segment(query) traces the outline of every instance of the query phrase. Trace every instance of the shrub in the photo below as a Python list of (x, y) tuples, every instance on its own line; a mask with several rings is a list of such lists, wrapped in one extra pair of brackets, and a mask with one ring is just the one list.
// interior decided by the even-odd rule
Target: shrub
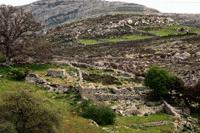
[(86, 118), (91, 119), (98, 123), (100, 125), (106, 125), (113, 124), (115, 120), (116, 115), (114, 111), (111, 108), (104, 106), (90, 105), (89, 107), (87, 104), (86, 108), (83, 109), (81, 115)]
[(10, 71), (10, 75), (12, 79), (19, 80), (24, 80), (27, 75), (29, 71), (28, 69), (24, 68), (15, 68), (11, 67)]
[(12, 123), (6, 122), (1, 122), (0, 125), (0, 133), (17, 133), (17, 132), (14, 127)]
[(184, 90), (184, 96), (187, 97), (190, 103), (193, 102), (199, 103), (199, 108), (200, 106), (200, 81), (195, 85), (190, 87)]
[(60, 118), (54, 106), (52, 106), (51, 102), (46, 100), (42, 100), (40, 96), (31, 93), (26, 91), (17, 91), (19, 92), (14, 92), (4, 93), (1, 98), (0, 107), (0, 119), (1, 117), (0, 123), (0, 127), (4, 127), (4, 130), (10, 132), (16, 132), (12, 129), (15, 129), (17, 133), (55, 133), (59, 127), (60, 123)]
[(175, 76), (171, 76), (170, 80), (170, 84), (169, 88), (170, 90), (174, 90), (179, 92), (183, 92), (185, 88), (185, 86), (183, 80), (180, 78)]
[(145, 76), (145, 80), (144, 82), (146, 86), (153, 90), (155, 95), (161, 97), (165, 96), (168, 92), (170, 88), (172, 81), (171, 77), (168, 71), (166, 71), (166, 70), (159, 67), (152, 67), (152, 69), (151, 67)]

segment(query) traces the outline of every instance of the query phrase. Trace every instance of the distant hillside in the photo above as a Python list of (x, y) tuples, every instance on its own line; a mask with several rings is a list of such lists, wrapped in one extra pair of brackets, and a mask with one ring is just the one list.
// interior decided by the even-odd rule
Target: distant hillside
[(70, 21), (83, 18), (88, 17), (94, 16), (99, 14), (118, 13), (122, 13), (127, 12), (141, 14), (153, 14), (158, 13), (158, 11), (150, 8), (145, 7), (145, 6), (132, 3), (113, 2), (109, 2), (104, 0), (41, 0), (31, 4), (23, 6), (23, 8), (27, 11), (31, 11), (36, 18), (44, 23), (49, 25), (50, 26), (60, 24), (67, 21)]

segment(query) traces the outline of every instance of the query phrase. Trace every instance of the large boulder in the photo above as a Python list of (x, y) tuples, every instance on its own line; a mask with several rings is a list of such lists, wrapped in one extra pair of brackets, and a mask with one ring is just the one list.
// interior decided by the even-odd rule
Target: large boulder
[(185, 60), (191, 57), (191, 54), (187, 52), (183, 52), (185, 53), (176, 53), (174, 56), (176, 59)]
[(200, 57), (200, 50), (198, 53), (197, 51), (195, 55), (198, 57)]
[(56, 78), (63, 78), (67, 77), (66, 70), (64, 69), (49, 69), (47, 72), (47, 76), (53, 77)]

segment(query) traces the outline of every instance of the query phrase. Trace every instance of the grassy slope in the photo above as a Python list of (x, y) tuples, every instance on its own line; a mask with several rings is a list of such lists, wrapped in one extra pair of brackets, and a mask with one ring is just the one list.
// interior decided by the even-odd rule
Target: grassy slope
[[(43, 96), (51, 101), (59, 108), (62, 113), (64, 120), (63, 125), (63, 129), (59, 132), (80, 133), (102, 133), (106, 131), (102, 130), (103, 127), (97, 127), (90, 125), (88, 120), (78, 116), (72, 113), (71, 111), (73, 108), (73, 100), (74, 96), (71, 94), (57, 94), (49, 92), (41, 88), (23, 81), (15, 81), (5, 77), (1, 78), (0, 79), (0, 93), (2, 93), (6, 91), (16, 91), (20, 89), (26, 89), (31, 91), (31, 93), (36, 93)], [(113, 125), (104, 127), (105, 128), (107, 128), (111, 130), (113, 129), (120, 132), (125, 133), (129, 132), (132, 133), (143, 133), (141, 132), (148, 133), (154, 133), (161, 132), (161, 130), (165, 129), (170, 132), (173, 126), (170, 124), (162, 126), (150, 127), (135, 127), (134, 124), (143, 124), (148, 122), (163, 121), (172, 121), (172, 120), (169, 115), (161, 114), (156, 114), (158, 115), (154, 115), (142, 117), (135, 116), (127, 117), (117, 117), (116, 123)], [(49, 65), (29, 65), (25, 67), (27, 67), (33, 71), (40, 73), (45, 71), (50, 68), (54, 68), (59, 66)], [(0, 67), (0, 75), (4, 75), (4, 76), (9, 72), (9, 68), (7, 67)], [(68, 70), (71, 70), (66, 66), (62, 66)]]
[(64, 129), (62, 129), (64, 133), (65, 132), (76, 133), (80, 133), (80, 131), (82, 131), (90, 133), (97, 132), (97, 133), (101, 133), (104, 131), (100, 128), (98, 128), (94, 126), (89, 125), (89, 121), (81, 117), (74, 115), (69, 111), (70, 109), (70, 96), (66, 95), (62, 95), (48, 92), (47, 91), (33, 85), (26, 83), (22, 81), (20, 82), (14, 81), (7, 79), (0, 79), (0, 93), (2, 93), (6, 91), (16, 91), (20, 89), (24, 89), (31, 90), (32, 93), (37, 93), (45, 97), (55, 103), (55, 104), (63, 113), (64, 122), (63, 125)]

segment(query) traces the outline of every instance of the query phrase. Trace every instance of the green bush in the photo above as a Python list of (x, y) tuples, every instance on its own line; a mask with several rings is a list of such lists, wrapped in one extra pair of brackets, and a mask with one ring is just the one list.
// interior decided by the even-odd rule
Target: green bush
[(10, 72), (11, 73), (9, 73), (11, 78), (17, 80), (24, 80), (27, 75), (29, 71), (28, 69), (24, 68), (15, 68), (11, 67)]
[(0, 133), (17, 133), (17, 131), (15, 129), (13, 124), (8, 122), (4, 122), (0, 123)]
[(24, 91), (18, 91), (16, 92), (7, 92), (2, 94), (0, 100), (0, 132), (3, 133), (5, 130), (5, 133), (14, 133), (15, 131), (18, 133), (56, 133), (60, 126), (60, 116), (57, 109), (53, 105), (49, 100), (44, 100), (39, 96), (30, 92)]
[(159, 67), (153, 67), (151, 68), (150, 68), (145, 77), (145, 82), (144, 80), (145, 85), (154, 91), (155, 96), (157, 96), (162, 97), (166, 95), (170, 89), (172, 81), (172, 77), (167, 70), (163, 69)]
[(183, 80), (180, 78), (175, 76), (171, 76), (170, 80), (170, 84), (169, 88), (170, 90), (174, 90), (179, 92), (183, 92), (185, 90), (185, 86)]
[(114, 111), (111, 108), (104, 106), (90, 105), (86, 104), (86, 105), (83, 109), (81, 115), (86, 118), (94, 120), (96, 122), (98, 123), (96, 124), (103, 125), (109, 125), (114, 123), (116, 115)]

